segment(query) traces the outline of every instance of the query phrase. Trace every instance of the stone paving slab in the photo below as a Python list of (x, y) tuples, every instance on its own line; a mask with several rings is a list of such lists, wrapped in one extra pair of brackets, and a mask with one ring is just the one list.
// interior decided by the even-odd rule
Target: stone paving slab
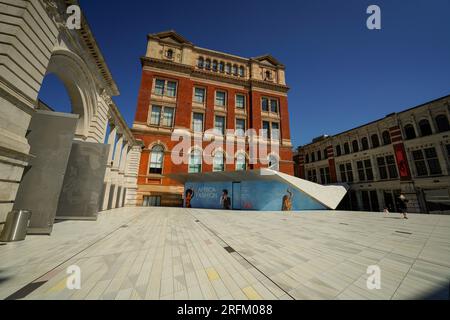
[[(411, 215), (410, 220), (403, 220), (394, 215), (348, 212), (243, 212), (164, 208), (123, 208), (101, 213), (97, 222), (69, 221), (57, 224), (51, 237), (30, 236), (23, 242), (0, 246), (0, 298), (4, 299), (15, 293), (17, 297), (25, 299), (104, 299), (108, 300), (175, 299), (267, 300), (284, 299), (448, 299), (450, 275), (450, 216)], [(382, 289), (378, 290), (367, 290), (367, 268), (375, 264), (381, 268)], [(67, 290), (67, 268), (73, 264), (81, 268), (81, 290)], [(17, 294), (24, 287), (25, 293)]]

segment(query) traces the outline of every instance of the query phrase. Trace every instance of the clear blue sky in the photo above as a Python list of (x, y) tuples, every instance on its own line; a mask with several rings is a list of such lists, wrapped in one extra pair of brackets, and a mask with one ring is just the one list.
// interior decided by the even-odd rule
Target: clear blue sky
[[(401, 1), (367, 0), (249, 1), (161, 1), (139, 0), (118, 1), (96, 0), (81, 0), (82, 7), (105, 58), (121, 92), (121, 96), (114, 98), (129, 125), (133, 122), (141, 76), (140, 57), (145, 54), (147, 34), (173, 29), (196, 45), (247, 57), (270, 53), (287, 66), (287, 81), (291, 89), (289, 96), (291, 123), (291, 133), (295, 146), (308, 143), (313, 138), (322, 134), (334, 134), (383, 117), (390, 113), (398, 111), (450, 94), (450, 0), (415, 0)], [(41, 98), (60, 109), (67, 108), (68, 103), (61, 87), (50, 77), (46, 81)], [(366, 8), (372, 4), (380, 5), (382, 12), (382, 31), (369, 31), (366, 27)]]

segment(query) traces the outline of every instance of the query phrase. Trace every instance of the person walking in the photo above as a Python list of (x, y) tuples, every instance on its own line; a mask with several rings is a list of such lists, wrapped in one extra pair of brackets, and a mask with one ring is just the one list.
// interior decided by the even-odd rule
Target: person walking
[(403, 193), (402, 193), (399, 198), (399, 208), (404, 217), (404, 219), (408, 219), (407, 206), (407, 205), (409, 201)]

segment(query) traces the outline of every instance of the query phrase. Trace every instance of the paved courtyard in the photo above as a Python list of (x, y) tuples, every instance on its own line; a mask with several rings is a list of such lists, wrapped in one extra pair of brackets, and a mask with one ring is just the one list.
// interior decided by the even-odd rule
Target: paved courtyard
[[(23, 242), (0, 246), (0, 299), (252, 299), (434, 299), (448, 299), (450, 274), (450, 216), (413, 215), (406, 221), (393, 214), (334, 212), (272, 213), (158, 208), (124, 208), (102, 213), (97, 222), (68, 221), (56, 224), (52, 237), (30, 236)], [(67, 268), (75, 264), (81, 268), (81, 290), (70, 291), (66, 288)], [(367, 266), (378, 265), (381, 269), (382, 290), (367, 290)]]

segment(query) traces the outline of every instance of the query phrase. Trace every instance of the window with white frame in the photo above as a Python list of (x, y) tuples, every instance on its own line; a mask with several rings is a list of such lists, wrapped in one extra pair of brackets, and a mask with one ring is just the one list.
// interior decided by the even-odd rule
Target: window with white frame
[(324, 185), (330, 184), (331, 182), (330, 170), (329, 167), (324, 167), (326, 168), (320, 168), (319, 173), (320, 171), (321, 183)]
[(162, 174), (163, 163), (164, 153), (164, 148), (160, 145), (155, 145), (151, 150), (150, 160), (149, 173), (152, 174)]
[(366, 160), (357, 162), (357, 166), (359, 181), (373, 181), (374, 179), (373, 171), (372, 168), (372, 164), (370, 159), (368, 159)]
[(224, 167), (225, 159), (224, 155), (223, 153), (218, 151), (214, 154), (213, 163), (213, 172), (221, 172), (225, 171), (225, 165)]
[(226, 92), (222, 91), (216, 91), (215, 104), (217, 106), (221, 107), (225, 107), (226, 105)]
[(196, 87), (194, 90), (194, 102), (200, 103), (203, 104), (205, 103), (206, 95), (206, 90), (203, 88)]
[(189, 173), (201, 173), (202, 171), (202, 151), (196, 149), (191, 152), (189, 160)]
[(203, 133), (204, 129), (204, 117), (203, 113), (194, 113), (193, 116), (193, 129), (194, 133)]
[(155, 86), (154, 93), (157, 95), (171, 97), (176, 97), (177, 87), (177, 82), (173, 81), (160, 79), (156, 79), (155, 82)]
[(236, 171), (245, 171), (246, 169), (246, 157), (245, 153), (242, 152), (238, 153), (238, 154), (236, 158)]
[(174, 112), (175, 112), (173, 107), (166, 107), (155, 105), (153, 105), (152, 108), (150, 118), (150, 125), (155, 126), (173, 127), (174, 121)]
[(245, 109), (245, 95), (239, 94), (237, 94), (236, 97), (236, 102), (235, 100), (236, 108), (241, 109)]
[(216, 116), (215, 119), (215, 127), (214, 127), (216, 134), (223, 135), (225, 134), (225, 117), (223, 116)]
[(263, 120), (262, 130), (263, 130), (262, 134), (263, 138), (274, 140), (279, 140), (280, 138), (280, 129), (279, 124), (278, 122), (264, 121)]
[(240, 118), (236, 119), (236, 136), (239, 137), (243, 137), (245, 136), (246, 126), (246, 120), (244, 119), (238, 119)]

